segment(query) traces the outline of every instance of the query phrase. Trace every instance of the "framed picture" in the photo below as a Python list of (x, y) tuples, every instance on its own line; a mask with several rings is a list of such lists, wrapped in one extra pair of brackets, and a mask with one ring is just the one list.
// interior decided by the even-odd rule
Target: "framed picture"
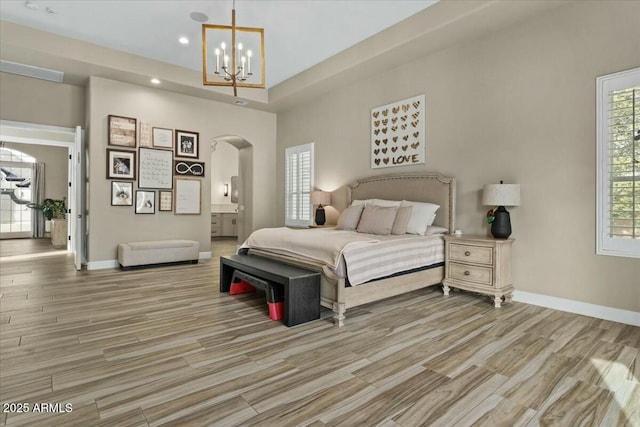
[(425, 95), (423, 94), (372, 109), (370, 118), (371, 122), (371, 137), (370, 164), (371, 168), (381, 168), (422, 164), (426, 163), (425, 114)]
[(182, 160), (176, 160), (174, 163), (174, 174), (182, 176), (193, 176), (204, 177), (205, 169), (205, 162), (194, 162)]
[(136, 148), (136, 139), (137, 121), (135, 118), (121, 117), (122, 116), (108, 115), (108, 145), (121, 146), (132, 148)]
[(126, 182), (112, 181), (111, 194), (111, 206), (133, 206), (133, 182)]
[(151, 127), (149, 123), (141, 120), (139, 122), (139, 134), (138, 141), (140, 147), (147, 147), (152, 148), (152, 140)]
[(118, 179), (135, 180), (136, 176), (136, 151), (124, 151), (109, 149), (107, 149), (107, 179)]
[(140, 147), (139, 151), (138, 166), (139, 164), (138, 185), (140, 188), (171, 189), (173, 185), (173, 151), (162, 150)]
[(164, 128), (154, 127), (152, 129), (152, 143), (153, 147), (158, 148), (169, 149), (173, 149), (173, 130)]
[(174, 214), (190, 214), (199, 215), (201, 212), (200, 202), (201, 196), (201, 179), (185, 178), (175, 178), (175, 186), (174, 184), (175, 193)]
[(199, 157), (198, 153), (199, 133), (195, 132), (186, 131), (180, 130), (175, 130), (175, 157), (184, 157), (197, 158)]
[(135, 214), (155, 214), (155, 191), (137, 190), (136, 193), (136, 197)]
[(173, 192), (171, 191), (159, 191), (159, 211), (172, 211), (173, 207)]

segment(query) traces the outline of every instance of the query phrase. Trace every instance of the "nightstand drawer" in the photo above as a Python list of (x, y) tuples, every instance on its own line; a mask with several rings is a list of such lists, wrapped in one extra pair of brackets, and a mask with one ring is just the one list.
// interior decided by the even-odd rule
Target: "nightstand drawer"
[(452, 260), (482, 264), (491, 265), (493, 264), (493, 247), (486, 247), (453, 243), (451, 243), (449, 249), (449, 258)]
[(449, 265), (449, 270), (448, 275), (450, 279), (463, 280), (492, 286), (493, 274), (493, 269), (488, 267), (473, 266), (451, 262)]

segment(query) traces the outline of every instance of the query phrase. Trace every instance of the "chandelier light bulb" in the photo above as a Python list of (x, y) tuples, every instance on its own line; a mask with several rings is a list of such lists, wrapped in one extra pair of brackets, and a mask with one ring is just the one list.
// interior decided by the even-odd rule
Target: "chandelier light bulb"
[(216, 48), (215, 50), (216, 60), (216, 66), (215, 73), (218, 74), (219, 72), (220, 49)]
[[(226, 58), (226, 43), (224, 42), (223, 41), (220, 45), (220, 46), (222, 50), (222, 54), (223, 58)], [(226, 64), (223, 65), (226, 66)]]

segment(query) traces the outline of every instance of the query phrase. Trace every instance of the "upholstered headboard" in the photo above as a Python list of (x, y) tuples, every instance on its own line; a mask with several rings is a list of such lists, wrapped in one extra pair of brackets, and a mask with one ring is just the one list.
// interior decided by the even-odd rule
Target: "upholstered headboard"
[[(447, 177), (433, 173), (415, 173), (407, 174), (383, 175), (360, 179), (347, 186), (344, 201), (347, 205), (353, 200), (359, 200), (376, 198), (390, 200), (405, 200), (419, 202), (427, 202), (440, 205), (433, 225), (445, 227), (452, 233), (455, 227), (455, 213), (456, 183), (455, 178)], [(341, 211), (340, 202), (333, 204)], [(337, 194), (336, 200), (340, 198)]]

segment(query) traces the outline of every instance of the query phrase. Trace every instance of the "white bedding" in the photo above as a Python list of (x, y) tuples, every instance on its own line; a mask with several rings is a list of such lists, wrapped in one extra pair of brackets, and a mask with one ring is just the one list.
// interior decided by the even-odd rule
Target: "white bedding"
[(239, 253), (254, 249), (261, 253), (272, 253), (286, 256), (322, 267), (325, 272), (334, 277), (347, 278), (352, 286), (404, 271), (427, 266), (444, 261), (444, 243), (441, 235), (423, 236), (406, 234), (385, 236), (359, 233), (353, 231), (339, 230), (331, 228), (297, 229), (282, 227), (257, 230), (240, 246)]

